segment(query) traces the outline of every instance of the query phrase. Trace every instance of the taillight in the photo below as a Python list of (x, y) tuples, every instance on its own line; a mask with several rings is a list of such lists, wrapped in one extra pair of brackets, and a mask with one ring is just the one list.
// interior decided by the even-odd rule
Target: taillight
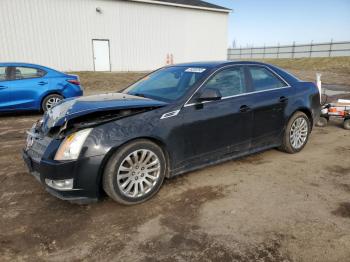
[(69, 79), (71, 80), (66, 80), (70, 83), (76, 85), (80, 85), (80, 81), (75, 79)]

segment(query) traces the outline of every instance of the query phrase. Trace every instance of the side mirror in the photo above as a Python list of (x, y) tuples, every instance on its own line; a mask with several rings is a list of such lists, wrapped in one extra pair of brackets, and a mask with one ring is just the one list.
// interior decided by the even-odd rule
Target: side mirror
[(211, 88), (206, 88), (200, 93), (197, 99), (197, 101), (201, 102), (206, 101), (212, 101), (221, 100), (222, 96), (219, 90)]

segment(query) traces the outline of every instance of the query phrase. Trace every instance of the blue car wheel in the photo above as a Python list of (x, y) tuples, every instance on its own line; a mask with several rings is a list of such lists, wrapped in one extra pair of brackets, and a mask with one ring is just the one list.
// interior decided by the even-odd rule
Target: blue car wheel
[(53, 94), (46, 96), (43, 100), (41, 107), (44, 112), (52, 108), (62, 100), (64, 99), (61, 95), (57, 94)]

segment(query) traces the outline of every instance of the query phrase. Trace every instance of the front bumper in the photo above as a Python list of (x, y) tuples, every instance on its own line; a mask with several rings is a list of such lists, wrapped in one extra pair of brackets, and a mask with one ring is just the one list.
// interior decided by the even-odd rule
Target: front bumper
[[(45, 188), (49, 193), (60, 199), (76, 203), (83, 204), (92, 203), (97, 201), (100, 195), (100, 180), (99, 171), (104, 156), (100, 156), (90, 157), (79, 159), (75, 161), (65, 161), (65, 162), (50, 160), (40, 160), (40, 162), (33, 160), (28, 154), (26, 150), (24, 150), (22, 156), (30, 172)], [(54, 189), (46, 184), (45, 179), (55, 180), (74, 179), (73, 189), (63, 191)]]

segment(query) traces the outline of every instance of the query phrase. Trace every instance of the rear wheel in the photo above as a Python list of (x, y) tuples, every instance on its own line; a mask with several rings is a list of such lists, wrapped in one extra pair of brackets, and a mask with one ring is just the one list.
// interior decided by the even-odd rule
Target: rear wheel
[(282, 151), (293, 154), (301, 151), (305, 146), (308, 140), (311, 129), (310, 121), (306, 115), (302, 112), (296, 112), (291, 118), (288, 123), (283, 138), (282, 144), (280, 148)]
[(324, 127), (328, 125), (328, 119), (324, 117), (319, 117), (319, 118), (316, 124), (317, 127)]
[(346, 121), (345, 119), (343, 125), (344, 129), (349, 130), (350, 130), (350, 119), (346, 119)]
[(57, 104), (63, 100), (63, 96), (56, 94), (53, 94), (46, 96), (43, 101), (41, 106), (43, 111), (45, 112), (49, 110), (55, 106)]
[(114, 153), (109, 160), (106, 166), (103, 177), (103, 187), (108, 196), (119, 203), (127, 205), (139, 204), (153, 197), (159, 190), (166, 174), (166, 160), (162, 149), (151, 141), (142, 139), (134, 141), (124, 146)]

